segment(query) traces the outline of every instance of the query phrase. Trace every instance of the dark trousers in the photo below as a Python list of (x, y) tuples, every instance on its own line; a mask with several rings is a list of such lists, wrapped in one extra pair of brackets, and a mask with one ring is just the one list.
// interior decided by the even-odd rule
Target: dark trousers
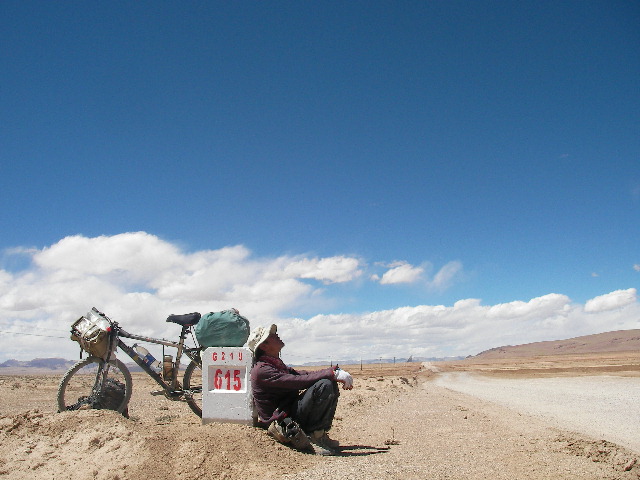
[(297, 402), (295, 414), (293, 416), (303, 430), (309, 434), (317, 430), (330, 430), (336, 411), (338, 400), (340, 394), (337, 382), (326, 379), (318, 381), (302, 393), (299, 397)]

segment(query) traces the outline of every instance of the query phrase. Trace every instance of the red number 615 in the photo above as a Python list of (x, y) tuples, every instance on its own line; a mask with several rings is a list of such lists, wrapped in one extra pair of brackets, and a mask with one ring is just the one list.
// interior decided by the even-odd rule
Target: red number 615
[(239, 391), (242, 387), (242, 383), (240, 375), (240, 370), (233, 370), (233, 377), (230, 369), (224, 372), (220, 369), (217, 369), (215, 373), (214, 380), (214, 389), (222, 390), (220, 389)]

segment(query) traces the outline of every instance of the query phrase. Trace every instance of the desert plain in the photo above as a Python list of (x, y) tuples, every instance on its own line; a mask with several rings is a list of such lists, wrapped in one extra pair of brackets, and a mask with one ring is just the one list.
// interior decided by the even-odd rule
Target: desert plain
[[(632, 330), (563, 341), (494, 349), (477, 356), (455, 361), (341, 365), (355, 377), (354, 390), (342, 392), (331, 436), (342, 443), (338, 456), (322, 457), (299, 452), (277, 443), (262, 430), (245, 425), (216, 422), (203, 425), (186, 404), (148, 394), (155, 388), (144, 374), (134, 373), (134, 390), (129, 409), (130, 419), (106, 410), (56, 413), (55, 397), (62, 372), (0, 373), (0, 479), (92, 479), (109, 480), (188, 479), (526, 479), (640, 479), (640, 453), (634, 438), (622, 433), (640, 431), (639, 401), (634, 400), (640, 381), (640, 331)], [(580, 389), (594, 394), (572, 405), (562, 415), (579, 421), (568, 423), (548, 415), (560, 401), (552, 396), (553, 385), (566, 385), (577, 380)], [(613, 408), (628, 428), (616, 427), (597, 406), (599, 390), (606, 404), (608, 385), (616, 385), (621, 382), (624, 408)], [(524, 400), (507, 401), (512, 392), (529, 387)], [(551, 389), (536, 395), (537, 385), (550, 378)], [(546, 402), (548, 409), (540, 411), (527, 407)], [(581, 421), (595, 423), (596, 429), (582, 428)], [(474, 388), (488, 383), (488, 393)], [(614, 425), (609, 431), (596, 425)]]

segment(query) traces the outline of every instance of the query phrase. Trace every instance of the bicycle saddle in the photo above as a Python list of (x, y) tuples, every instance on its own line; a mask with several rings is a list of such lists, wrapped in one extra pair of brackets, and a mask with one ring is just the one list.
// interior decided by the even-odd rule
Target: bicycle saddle
[(199, 321), (201, 317), (201, 314), (197, 312), (179, 315), (172, 314), (167, 317), (166, 322), (170, 322), (178, 324), (183, 326), (187, 326), (196, 325)]

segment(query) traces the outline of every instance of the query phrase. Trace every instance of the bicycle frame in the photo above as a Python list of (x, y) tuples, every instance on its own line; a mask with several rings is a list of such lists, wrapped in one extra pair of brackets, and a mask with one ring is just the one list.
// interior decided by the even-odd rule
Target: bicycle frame
[[(152, 378), (155, 380), (168, 396), (173, 396), (190, 395), (195, 392), (190, 391), (188, 392), (179, 387), (178, 375), (180, 366), (180, 361), (183, 354), (193, 361), (199, 364), (201, 363), (200, 353), (202, 347), (195, 347), (191, 348), (184, 345), (187, 334), (191, 332), (191, 326), (183, 326), (180, 335), (178, 342), (139, 335), (129, 333), (123, 329), (115, 322), (113, 322), (113, 328), (117, 342), (116, 346), (123, 351)], [(157, 372), (144, 362), (144, 361), (133, 348), (122, 341), (122, 338), (126, 338), (169, 347), (177, 349), (176, 357), (172, 368), (172, 378), (170, 382), (165, 381), (161, 374)]]

